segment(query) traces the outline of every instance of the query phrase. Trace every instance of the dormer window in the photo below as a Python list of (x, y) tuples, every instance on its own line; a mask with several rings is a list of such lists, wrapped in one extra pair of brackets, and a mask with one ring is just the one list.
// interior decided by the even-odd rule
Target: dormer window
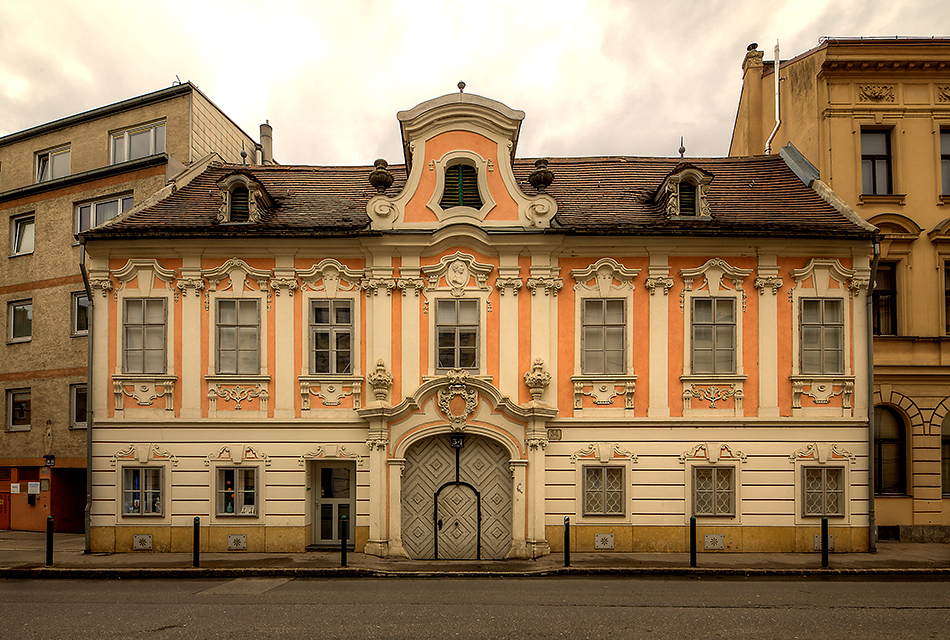
[(447, 167), (445, 171), (445, 181), (443, 194), (440, 203), (441, 209), (449, 209), (456, 206), (463, 206), (480, 209), (482, 204), (478, 188), (478, 173), (474, 166), (460, 163)]
[(657, 196), (660, 203), (665, 203), (666, 215), (671, 218), (708, 218), (712, 216), (707, 199), (708, 188), (714, 176), (710, 173), (687, 163), (680, 163), (666, 178), (661, 186)]
[(249, 219), (249, 190), (243, 186), (237, 186), (230, 192), (229, 222), (247, 222)]
[(679, 182), (679, 210), (678, 214), (681, 216), (694, 216), (697, 214), (696, 207), (696, 185), (687, 181)]
[(241, 224), (254, 223), (260, 221), (263, 209), (271, 206), (270, 200), (262, 185), (245, 173), (237, 173), (229, 176), (218, 183), (222, 200), (217, 217), (218, 222)]

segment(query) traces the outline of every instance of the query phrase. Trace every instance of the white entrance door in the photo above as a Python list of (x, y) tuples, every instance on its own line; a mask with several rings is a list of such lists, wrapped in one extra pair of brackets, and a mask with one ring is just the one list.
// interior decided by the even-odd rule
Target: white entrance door
[(354, 463), (338, 462), (323, 462), (315, 464), (316, 496), (314, 526), (314, 545), (339, 547), (341, 537), (340, 518), (345, 515), (348, 522), (348, 544), (352, 546), (354, 538), (355, 490), (355, 467)]

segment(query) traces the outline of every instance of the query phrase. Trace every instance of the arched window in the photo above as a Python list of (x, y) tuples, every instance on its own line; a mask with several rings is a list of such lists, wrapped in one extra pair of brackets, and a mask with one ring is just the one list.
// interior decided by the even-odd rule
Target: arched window
[(230, 195), (230, 199), (229, 222), (248, 222), (250, 213), (249, 206), (249, 190), (241, 184), (233, 188)]
[(906, 494), (906, 430), (903, 418), (896, 412), (888, 407), (878, 406), (875, 410), (875, 494)]
[(440, 204), (441, 209), (447, 209), (457, 206), (464, 206), (480, 210), (482, 203), (478, 189), (478, 175), (475, 167), (465, 164), (455, 164), (446, 168), (444, 189)]
[(679, 215), (684, 216), (695, 216), (697, 212), (696, 209), (696, 185), (685, 180), (679, 183)]
[(950, 413), (944, 419), (942, 424), (941, 455), (942, 493), (946, 496), (950, 496)]

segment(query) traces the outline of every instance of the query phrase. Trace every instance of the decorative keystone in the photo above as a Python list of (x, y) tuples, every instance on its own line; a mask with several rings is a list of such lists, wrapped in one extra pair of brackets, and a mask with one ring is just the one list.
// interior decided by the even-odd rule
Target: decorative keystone
[(377, 363), (375, 371), (368, 375), (367, 379), (372, 387), (376, 400), (381, 402), (385, 401), (393, 382), (393, 376), (386, 370), (384, 362), (381, 358)]
[(524, 374), (524, 383), (528, 386), (534, 401), (540, 401), (545, 388), (550, 384), (551, 379), (551, 375), (543, 370), (543, 359), (537, 358), (532, 366), (532, 369)]

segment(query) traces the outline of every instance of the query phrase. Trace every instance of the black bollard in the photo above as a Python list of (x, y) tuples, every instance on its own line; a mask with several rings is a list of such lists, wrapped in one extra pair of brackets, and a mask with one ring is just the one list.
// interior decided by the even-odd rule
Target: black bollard
[(696, 520), (695, 515), (690, 518), (690, 567), (697, 567), (697, 543)]
[(46, 566), (52, 566), (53, 562), (54, 534), (54, 520), (53, 516), (48, 516), (47, 521), (46, 552)]
[(828, 517), (821, 517), (821, 568), (829, 568), (828, 546), (829, 542), (828, 529)]
[(341, 567), (347, 567), (347, 549), (348, 527), (347, 516), (342, 514), (340, 524), (341, 552)]
[(570, 521), (569, 516), (564, 516), (564, 567), (570, 567)]
[(194, 517), (193, 544), (193, 567), (197, 569), (200, 565), (199, 559), (200, 545), (200, 537), (199, 532), (200, 518), (197, 516)]

